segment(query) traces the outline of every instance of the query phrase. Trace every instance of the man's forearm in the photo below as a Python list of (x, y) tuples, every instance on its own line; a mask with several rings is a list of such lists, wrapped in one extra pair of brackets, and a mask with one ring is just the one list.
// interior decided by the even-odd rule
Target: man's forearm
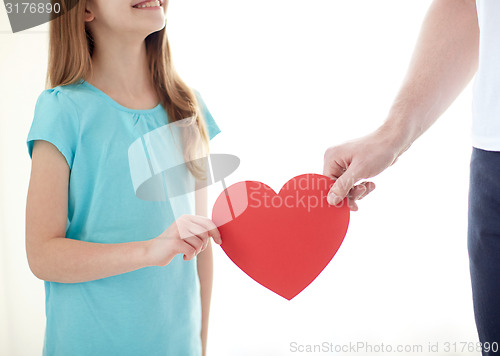
[(452, 103), (470, 81), (477, 70), (479, 46), (479, 30), (475, 0), (435, 0), (431, 6), (424, 21), (420, 34), (406, 77), (391, 109), (388, 118), (380, 130), (387, 133), (394, 140), (394, 144), (403, 152), (424, 132), (431, 126)]

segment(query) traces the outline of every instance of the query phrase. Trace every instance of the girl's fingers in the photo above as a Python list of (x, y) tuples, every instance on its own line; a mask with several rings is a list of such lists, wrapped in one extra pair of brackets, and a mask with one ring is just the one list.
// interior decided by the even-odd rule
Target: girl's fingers
[(188, 244), (195, 249), (195, 255), (199, 254), (202, 251), (203, 247), (203, 240), (196, 236), (190, 236), (192, 237), (185, 238), (183, 241)]
[(188, 227), (189, 234), (192, 236), (197, 236), (202, 239), (204, 240), (208, 240), (210, 237), (209, 233), (205, 227), (198, 225), (195, 223), (191, 223)]
[(183, 221), (179, 220), (178, 229), (180, 239), (186, 239), (193, 236), (198, 236), (203, 239), (208, 239), (210, 238), (208, 230), (203, 226), (199, 224), (194, 220), (190, 218), (183, 218)]
[(221, 238), (220, 233), (213, 221), (207, 218), (200, 217), (202, 218), (199, 221), (200, 225), (201, 225), (208, 231), (209, 235), (213, 238), (216, 243), (220, 245), (222, 242)]
[(221, 238), (220, 233), (213, 221), (207, 218), (200, 216), (191, 216), (191, 221), (196, 224), (200, 226), (212, 236), (212, 237), (216, 243), (220, 245), (222, 242)]
[(218, 229), (216, 228), (212, 230), (210, 230), (211, 235), (213, 238), (215, 243), (217, 243), (219, 245), (223, 244), (222, 243), (222, 241), (220, 233)]
[(198, 237), (202, 242), (202, 247), (200, 251), (197, 252), (199, 253), (204, 250), (207, 246), (209, 242), (210, 238), (209, 232), (204, 229), (203, 227), (196, 225), (191, 225), (189, 230), (192, 236)]
[(184, 254), (183, 259), (187, 261), (190, 260), (196, 256), (196, 249), (192, 246), (190, 244), (186, 243), (183, 241), (179, 249), (179, 253), (180, 253)]

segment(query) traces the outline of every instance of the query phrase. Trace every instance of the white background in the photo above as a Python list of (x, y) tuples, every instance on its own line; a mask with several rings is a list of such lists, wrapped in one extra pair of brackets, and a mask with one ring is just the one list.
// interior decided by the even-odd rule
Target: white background
[[(224, 0), (171, 0), (167, 26), (177, 68), (184, 80), (200, 91), (222, 131), (212, 142), (212, 152), (231, 153), (241, 157), (241, 167), (227, 179), (228, 185), (243, 180), (259, 180), (278, 190), (289, 178), (304, 173), (321, 173), (325, 148), (365, 135), (382, 123), (404, 75), (423, 18), (431, 0), (342, 1), (338, 0), (262, 0), (246, 1)], [(376, 178), (377, 190), (360, 203), (360, 211), (352, 214), (349, 231), (338, 253), (319, 277), (305, 291), (289, 302), (257, 284), (232, 264), (219, 247), (215, 246), (215, 277), (209, 341), (209, 356), (297, 355), (290, 348), (292, 341), (302, 345), (330, 342), (336, 344), (363, 341), (376, 345), (422, 345), (425, 352), (429, 342), (440, 342), (441, 351), (446, 341), (476, 342), (466, 244), (468, 175), (471, 149), (469, 137), (471, 91), (469, 87), (442, 118), (401, 157), (397, 164)], [(9, 356), (40, 355), (44, 329), (44, 284), (30, 273), (26, 259), (24, 239), (25, 203), (30, 170), (30, 161), (25, 143), (37, 97), (43, 89), (47, 62), (47, 25), (12, 35), (5, 11), (0, 5), (0, 203), (0, 354)], [(222, 187), (211, 188), (210, 209)], [(432, 355), (478, 355), (478, 353), (441, 352)]]

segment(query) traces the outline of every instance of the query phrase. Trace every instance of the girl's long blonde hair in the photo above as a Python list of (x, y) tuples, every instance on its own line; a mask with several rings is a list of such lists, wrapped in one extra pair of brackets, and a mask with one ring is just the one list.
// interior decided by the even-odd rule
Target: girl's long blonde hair
[[(199, 158), (208, 153), (208, 131), (194, 91), (185, 84), (176, 72), (172, 62), (170, 48), (165, 27), (163, 29), (149, 35), (146, 39), (146, 48), (151, 78), (158, 96), (171, 122), (179, 121), (191, 117), (195, 118), (193, 125), (197, 124), (196, 130), (183, 130), (192, 133), (183, 138), (183, 144), (184, 158), (189, 169), (194, 176), (201, 179), (205, 178), (205, 166)], [(76, 83), (88, 77), (92, 69), (92, 58), (94, 43), (92, 35), (86, 26), (84, 19), (87, 0), (52, 0), (53, 5), (59, 2), (63, 15), (54, 18), (50, 21), (49, 54), (46, 84), (47, 88)]]

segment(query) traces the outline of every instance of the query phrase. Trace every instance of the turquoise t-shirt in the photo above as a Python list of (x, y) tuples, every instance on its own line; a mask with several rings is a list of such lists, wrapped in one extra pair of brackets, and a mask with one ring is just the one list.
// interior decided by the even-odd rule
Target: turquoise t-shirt
[[(184, 161), (181, 151), (175, 146), (179, 143), (176, 128), (168, 123), (167, 115), (161, 104), (150, 110), (135, 110), (124, 107), (86, 81), (74, 84), (57, 87), (43, 91), (37, 101), (33, 122), (27, 138), (30, 158), (34, 140), (43, 140), (53, 143), (64, 156), (71, 170), (69, 182), (68, 211), (66, 238), (99, 243), (119, 243), (152, 239), (160, 234), (181, 214), (194, 214), (194, 192), (170, 199), (165, 191), (165, 173), (169, 167)], [(166, 267), (148, 267), (124, 274), (82, 283), (61, 283), (45, 281), (46, 307), (46, 325), (43, 356), (201, 356), (201, 311), (200, 288), (195, 259), (185, 262), (182, 255), (178, 255)], [(220, 131), (203, 101), (197, 93), (211, 139)], [(192, 175), (186, 170), (180, 173), (185, 179), (186, 184), (192, 184)], [(141, 188), (146, 187), (155, 199), (138, 195)]]

